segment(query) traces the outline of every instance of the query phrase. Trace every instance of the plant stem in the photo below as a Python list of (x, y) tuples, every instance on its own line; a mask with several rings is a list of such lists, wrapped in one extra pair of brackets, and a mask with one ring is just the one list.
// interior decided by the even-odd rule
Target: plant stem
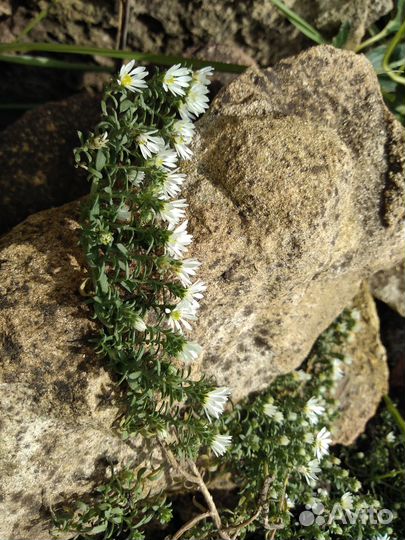
[(186, 523), (178, 530), (174, 536), (172, 536), (171, 540), (179, 540), (183, 534), (194, 527), (198, 522), (211, 516), (211, 512), (206, 512), (204, 513), (199, 515), (195, 517)]
[(401, 432), (402, 432), (403, 437), (405, 437), (405, 422), (402, 416), (395, 405), (392, 401), (388, 395), (387, 394), (384, 398), (384, 399), (387, 409), (393, 418)]
[(226, 532), (222, 530), (222, 525), (220, 517), (214, 501), (196, 465), (193, 461), (189, 460), (188, 463), (193, 473), (197, 479), (198, 486), (206, 502), (215, 525), (218, 531), (219, 537), (224, 540), (231, 540), (230, 536)]
[(405, 85), (405, 78), (398, 75), (392, 70), (389, 64), (390, 59), (396, 47), (405, 35), (405, 19), (399, 29), (390, 43), (385, 53), (383, 60), (383, 67), (389, 77), (396, 82), (400, 84)]

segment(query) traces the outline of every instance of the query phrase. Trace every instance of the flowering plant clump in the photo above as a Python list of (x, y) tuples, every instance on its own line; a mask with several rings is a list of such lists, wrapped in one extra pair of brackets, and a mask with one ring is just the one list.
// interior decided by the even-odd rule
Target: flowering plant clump
[(188, 379), (189, 365), (201, 354), (201, 347), (188, 339), (207, 286), (195, 277), (201, 262), (186, 256), (193, 237), (187, 230), (187, 201), (179, 196), (186, 177), (178, 168), (180, 160), (189, 160), (193, 153), (189, 146), (194, 134), (193, 120), (208, 107), (208, 86), (212, 68), (208, 67), (194, 72), (187, 67), (176, 65), (162, 73), (158, 71), (151, 76), (144, 67), (136, 67), (132, 61), (121, 68), (118, 78), (108, 86), (101, 104), (103, 116), (95, 131), (86, 139), (80, 134), (82, 146), (75, 153), (76, 163), (88, 171), (92, 185), (90, 199), (84, 215), (82, 241), (91, 275), (91, 299), (96, 317), (103, 325), (97, 350), (108, 358), (111, 366), (127, 389), (128, 409), (121, 426), (126, 437), (139, 433), (150, 435), (174, 432), (176, 437), (176, 453), (195, 457), (200, 445), (212, 445), (218, 451), (216, 428), (206, 419), (219, 418), (230, 392), (219, 388), (218, 394), (213, 382), (203, 379), (193, 382)]
[[(208, 87), (211, 67), (195, 70), (179, 65), (152, 74), (132, 61), (122, 67), (117, 78), (110, 83), (101, 102), (102, 120), (87, 138), (79, 134), (82, 146), (75, 151), (76, 164), (87, 171), (92, 188), (83, 214), (82, 241), (90, 274), (80, 289), (87, 294), (101, 328), (97, 349), (116, 376), (127, 404), (120, 426), (124, 439), (140, 435), (155, 438), (175, 476), (201, 492), (205, 505), (198, 504), (199, 512), (172, 535), (171, 539), (237, 539), (256, 532), (266, 539), (310, 539), (360, 538), (378, 540), (389, 538), (391, 527), (350, 518), (344, 527), (338, 519), (327, 524), (318, 511), (319, 504), (324, 509), (336, 504), (351, 517), (378, 505), (375, 495), (361, 494), (361, 483), (340, 466), (340, 460), (330, 455), (331, 423), (337, 413), (333, 394), (348, 361), (335, 348), (356, 329), (356, 313), (347, 313), (319, 339), (304, 370), (278, 377), (266, 392), (235, 407), (228, 415), (224, 415), (231, 391), (202, 376), (199, 380), (190, 379), (190, 364), (199, 357), (203, 349), (189, 337), (207, 287), (197, 276), (201, 262), (186, 255), (192, 242), (187, 219), (187, 202), (180, 194), (186, 178), (179, 168), (180, 161), (192, 158), (193, 121), (208, 108)], [(123, 468), (73, 511), (55, 516), (56, 533), (70, 531), (82, 538), (124, 538), (140, 540), (146, 537), (145, 527), (152, 521), (167, 524), (171, 519), (171, 508), (162, 495), (150, 496), (149, 485), (163, 474), (163, 465), (155, 468), (147, 462), (134, 469)], [(231, 477), (238, 490), (238, 502), (230, 509), (218, 507), (196, 463), (198, 459), (212, 471), (219, 467)], [(313, 522), (297, 520), (296, 510), (314, 509)], [(208, 449), (208, 456), (199, 456), (203, 448)]]

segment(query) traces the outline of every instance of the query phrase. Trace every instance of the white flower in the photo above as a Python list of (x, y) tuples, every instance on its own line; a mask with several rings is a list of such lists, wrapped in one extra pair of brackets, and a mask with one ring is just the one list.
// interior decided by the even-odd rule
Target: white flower
[(175, 258), (179, 258), (182, 256), (183, 252), (187, 251), (187, 247), (192, 241), (192, 235), (188, 234), (187, 229), (188, 219), (174, 229), (170, 233), (170, 235), (166, 245), (166, 249), (169, 255)]
[(218, 419), (221, 414), (223, 413), (225, 405), (231, 392), (227, 387), (217, 387), (206, 394), (203, 401), (203, 408), (209, 420), (212, 418)]
[(279, 444), (282, 446), (286, 446), (289, 445), (290, 441), (287, 436), (283, 435), (282, 435), (279, 440)]
[(162, 207), (159, 211), (159, 214), (162, 220), (167, 221), (170, 225), (175, 226), (179, 221), (185, 217), (185, 208), (188, 206), (185, 199), (181, 199), (177, 200), (164, 202)]
[(134, 328), (140, 332), (144, 332), (147, 328), (146, 324), (140, 316), (137, 316), (134, 321)]
[(129, 182), (134, 186), (139, 186), (143, 181), (145, 177), (145, 173), (143, 171), (135, 170), (137, 169), (133, 169), (128, 172), (127, 177)]
[(317, 424), (319, 420), (319, 416), (325, 413), (325, 408), (320, 402), (317, 398), (313, 397), (309, 399), (304, 407), (304, 413), (308, 418), (310, 423), (313, 425)]
[(333, 379), (336, 381), (342, 379), (344, 376), (344, 372), (342, 369), (343, 362), (339, 359), (335, 357), (332, 361), (333, 373)]
[(160, 191), (159, 198), (164, 200), (175, 197), (179, 194), (181, 190), (181, 186), (186, 179), (186, 175), (182, 173), (179, 173), (177, 169), (173, 171), (167, 172), (165, 179), (162, 186), (160, 187)]
[(387, 533), (383, 535), (379, 535), (373, 540), (390, 540), (390, 537)]
[(308, 484), (309, 485), (310, 485), (318, 480), (318, 478), (317, 473), (321, 472), (321, 468), (319, 467), (319, 463), (317, 459), (313, 459), (315, 460), (311, 460), (307, 465), (298, 467), (298, 472), (303, 475)]
[(317, 435), (315, 442), (315, 449), (318, 460), (322, 460), (320, 459), (329, 452), (329, 445), (332, 443), (331, 434), (324, 426)]
[(184, 287), (191, 285), (190, 276), (195, 276), (196, 272), (201, 265), (199, 261), (195, 259), (184, 259), (178, 267), (176, 267), (175, 272), (179, 278)]
[(208, 66), (201, 69), (197, 70), (193, 72), (193, 81), (206, 86), (210, 84), (211, 82), (209, 78), (207, 78), (212, 76), (214, 71), (214, 67)]
[(232, 436), (226, 435), (217, 434), (212, 441), (210, 446), (212, 450), (216, 457), (222, 456), (226, 451), (227, 449), (231, 444), (232, 440)]
[(194, 135), (195, 127), (193, 123), (186, 119), (177, 120), (173, 125), (172, 129), (174, 136), (182, 136), (187, 144), (190, 143)]
[(168, 145), (161, 145), (156, 156), (154, 158), (154, 163), (156, 167), (161, 168), (171, 169), (176, 168), (177, 164), (178, 157), (176, 152), (171, 149)]
[(181, 360), (187, 363), (193, 362), (198, 358), (202, 351), (202, 347), (198, 344), (193, 342), (185, 342), (181, 350), (178, 354), (177, 357)]
[(311, 375), (302, 370), (297, 370), (292, 373), (295, 380), (300, 380), (298, 381), (304, 382), (308, 381), (311, 379)]
[(293, 500), (288, 496), (286, 498), (286, 502), (287, 508), (294, 508), (295, 506), (295, 501)]
[(391, 444), (395, 442), (396, 438), (394, 432), (392, 431), (387, 434), (386, 439), (387, 443)]
[(165, 312), (167, 317), (167, 322), (169, 326), (172, 330), (181, 332), (183, 331), (183, 327), (188, 330), (192, 330), (189, 321), (196, 321), (196, 316), (195, 311), (191, 305), (187, 303), (179, 302), (174, 309), (165, 308)]
[(154, 154), (158, 153), (161, 147), (163, 139), (160, 137), (156, 137), (152, 135), (157, 131), (149, 131), (151, 132), (142, 133), (136, 137), (136, 142), (139, 144), (140, 150), (144, 159), (151, 158), (153, 153)]
[(203, 298), (203, 294), (207, 287), (201, 280), (197, 280), (197, 281), (193, 283), (190, 287), (188, 287), (182, 300), (184, 302), (188, 302), (196, 310), (199, 306), (198, 302)]
[(271, 418), (273, 418), (276, 423), (280, 423), (282, 422), (284, 417), (282, 412), (277, 409), (279, 408), (271, 403), (266, 403), (264, 406), (263, 410), (265, 414)]
[(109, 133), (105, 132), (101, 135), (96, 136), (90, 141), (89, 146), (94, 149), (100, 149), (105, 147), (108, 143), (109, 142), (108, 138), (108, 134)]
[(188, 120), (183, 119), (175, 122), (172, 129), (174, 137), (174, 146), (177, 153), (181, 158), (186, 160), (192, 157), (193, 153), (187, 145), (191, 142), (194, 132), (194, 125)]
[(341, 498), (341, 504), (342, 508), (346, 510), (349, 510), (353, 509), (353, 497), (351, 493), (349, 492), (347, 492), (343, 494)]
[(208, 91), (205, 85), (196, 83), (192, 85), (185, 99), (185, 104), (187, 111), (193, 115), (198, 116), (206, 111), (209, 105)]
[(119, 73), (119, 78), (117, 81), (122, 87), (126, 88), (131, 91), (137, 92), (141, 92), (147, 85), (143, 79), (148, 75), (148, 71), (143, 67), (139, 67), (133, 68), (135, 61), (131, 60), (130, 62), (122, 66)]
[(117, 220), (124, 223), (129, 222), (131, 221), (132, 215), (129, 207), (127, 204), (123, 204), (118, 208), (117, 213)]
[(185, 95), (184, 88), (188, 87), (191, 79), (190, 70), (187, 68), (181, 66), (181, 64), (175, 64), (167, 70), (164, 76), (163, 81), (163, 87), (166, 92), (169, 91), (174, 95)]
[(314, 437), (312, 433), (310, 432), (308, 432), (304, 434), (304, 442), (308, 444), (313, 444), (314, 440)]

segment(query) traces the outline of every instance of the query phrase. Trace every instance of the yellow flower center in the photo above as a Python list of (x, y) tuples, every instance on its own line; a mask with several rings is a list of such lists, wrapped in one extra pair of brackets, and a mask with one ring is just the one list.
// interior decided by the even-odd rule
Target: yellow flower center
[(125, 87), (129, 86), (132, 82), (132, 78), (131, 75), (127, 74), (125, 74), (121, 79), (121, 85)]
[(173, 310), (175, 311), (172, 311), (171, 316), (173, 320), (178, 321), (181, 319), (181, 315), (180, 311), (176, 310)]

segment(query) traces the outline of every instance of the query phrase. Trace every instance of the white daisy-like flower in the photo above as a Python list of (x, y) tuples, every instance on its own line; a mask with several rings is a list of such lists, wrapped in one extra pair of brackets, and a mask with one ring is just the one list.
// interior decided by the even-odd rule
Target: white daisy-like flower
[(183, 344), (182, 350), (178, 353), (177, 358), (187, 363), (190, 363), (196, 360), (200, 355), (202, 351), (202, 347), (198, 344), (194, 342), (188, 342), (188, 341)]
[(315, 450), (318, 460), (321, 460), (324, 455), (328, 454), (330, 445), (332, 441), (331, 437), (331, 433), (324, 426), (316, 436), (315, 443)]
[(101, 135), (95, 136), (91, 141), (90, 139), (89, 146), (90, 148), (99, 149), (103, 148), (107, 145), (109, 141), (107, 132), (105, 132)]
[(204, 113), (207, 108), (208, 110), (209, 104), (208, 91), (206, 86), (197, 83), (192, 85), (185, 99), (185, 104), (188, 111), (193, 114), (197, 116)]
[(317, 424), (319, 420), (319, 416), (325, 413), (325, 407), (320, 403), (319, 399), (313, 397), (309, 399), (304, 407), (304, 413), (308, 418), (310, 423), (313, 425)]
[(172, 128), (174, 140), (174, 146), (177, 153), (181, 158), (187, 160), (191, 158), (193, 154), (191, 150), (187, 145), (191, 142), (194, 132), (194, 125), (188, 120), (183, 119), (174, 123)]
[(214, 69), (213, 67), (209, 66), (202, 68), (193, 72), (193, 81), (203, 85), (208, 86), (211, 82), (212, 81), (208, 78), (213, 75)]
[(387, 443), (391, 444), (395, 442), (396, 438), (394, 432), (392, 431), (386, 435), (386, 439)]
[(183, 329), (191, 330), (191, 325), (189, 321), (195, 321), (197, 317), (196, 316), (195, 309), (189, 303), (180, 301), (173, 309), (166, 308), (165, 311), (167, 319), (167, 322), (170, 328), (175, 331), (183, 332)]
[(288, 437), (284, 435), (282, 435), (278, 441), (281, 446), (285, 446), (289, 445), (290, 441)]
[(140, 332), (144, 332), (147, 328), (147, 327), (143, 319), (139, 316), (137, 316), (134, 321), (134, 327), (136, 330)]
[(201, 264), (198, 260), (194, 259), (184, 259), (178, 267), (176, 267), (175, 272), (180, 280), (183, 286), (187, 287), (187, 286), (191, 285), (191, 281), (190, 277), (195, 275), (197, 271)]
[(132, 215), (129, 206), (126, 204), (122, 204), (118, 210), (117, 211), (117, 220), (120, 222), (126, 223), (131, 221), (132, 217)]
[(279, 410), (277, 406), (273, 405), (273, 403), (266, 403), (263, 408), (264, 414), (265, 414), (271, 418), (273, 418), (276, 423), (280, 423), (282, 422), (284, 418), (283, 413)]
[(344, 376), (344, 372), (342, 368), (343, 362), (338, 358), (334, 358), (332, 361), (333, 373), (332, 375), (334, 380), (337, 381), (343, 378)]
[(192, 236), (187, 232), (187, 228), (188, 220), (185, 220), (182, 224), (178, 225), (174, 230), (170, 231), (170, 235), (167, 242), (166, 246), (166, 250), (168, 254), (174, 258), (181, 258), (184, 252), (187, 251), (187, 247), (192, 241)]
[(177, 163), (178, 159), (177, 153), (167, 145), (161, 145), (153, 161), (154, 165), (159, 168), (168, 169), (173, 169), (177, 167)]
[(353, 497), (351, 493), (349, 492), (347, 492), (343, 494), (341, 498), (341, 504), (342, 508), (346, 510), (350, 510), (353, 509)]
[(297, 370), (292, 373), (295, 380), (301, 381), (302, 382), (306, 382), (310, 380), (311, 379), (311, 375), (303, 370)]
[(134, 186), (139, 186), (143, 181), (145, 177), (145, 173), (143, 171), (135, 170), (137, 169), (133, 169), (128, 172), (127, 177), (129, 182)]
[(188, 88), (191, 80), (190, 70), (185, 67), (181, 67), (181, 64), (175, 64), (167, 70), (164, 76), (163, 81), (163, 87), (166, 92), (169, 91), (176, 96), (181, 96), (185, 95), (185, 88)]
[(204, 294), (203, 294), (207, 288), (204, 282), (198, 280), (188, 287), (182, 300), (183, 301), (187, 302), (196, 310), (199, 306), (199, 301), (203, 298)]
[(119, 73), (119, 77), (117, 81), (121, 86), (131, 91), (136, 92), (142, 92), (143, 89), (147, 87), (147, 85), (144, 79), (148, 74), (148, 71), (142, 66), (134, 68), (135, 62), (136, 61), (132, 60), (130, 62), (122, 66)]
[(185, 199), (181, 199), (177, 200), (164, 202), (162, 207), (159, 211), (160, 216), (163, 221), (167, 221), (171, 226), (175, 226), (179, 221), (185, 217), (185, 210), (188, 205)]
[(180, 193), (182, 185), (186, 178), (185, 174), (178, 172), (178, 168), (173, 171), (167, 172), (165, 179), (162, 186), (160, 188), (159, 198), (164, 200), (176, 197)]
[(203, 408), (206, 414), (208, 419), (211, 421), (212, 418), (218, 419), (221, 414), (223, 413), (226, 403), (231, 392), (228, 387), (217, 387), (206, 394), (203, 401)]
[(298, 472), (303, 475), (309, 486), (310, 485), (314, 483), (319, 479), (317, 475), (321, 470), (319, 463), (317, 459), (315, 459), (310, 461), (307, 465), (303, 465), (298, 468)]
[(390, 540), (390, 536), (386, 533), (383, 535), (378, 535), (378, 536), (373, 539), (375, 540)]
[(232, 436), (228, 435), (217, 434), (212, 441), (210, 446), (212, 450), (216, 457), (222, 456), (224, 454), (231, 444), (232, 440)]
[(162, 145), (163, 138), (154, 136), (152, 135), (157, 132), (155, 131), (157, 130), (153, 131), (142, 133), (136, 137), (136, 141), (139, 145), (140, 150), (144, 159), (152, 158), (152, 155), (158, 153)]

